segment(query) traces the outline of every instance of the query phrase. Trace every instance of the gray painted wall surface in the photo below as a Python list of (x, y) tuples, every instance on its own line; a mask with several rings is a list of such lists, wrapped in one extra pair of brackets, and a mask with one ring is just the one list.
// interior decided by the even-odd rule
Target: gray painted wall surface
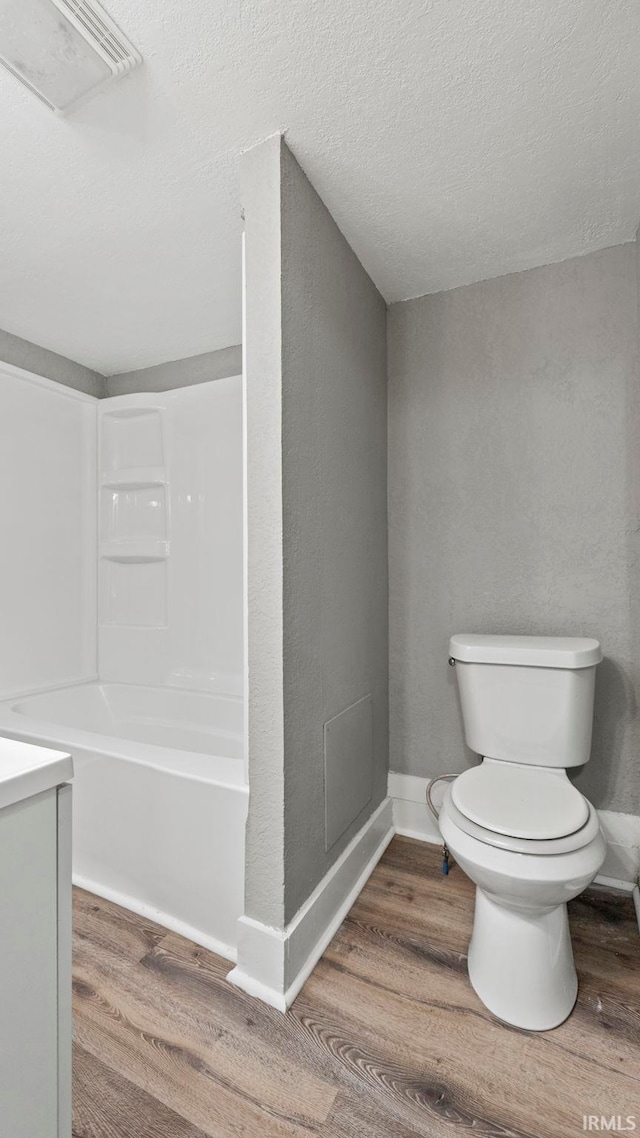
[(598, 669), (592, 761), (577, 774), (577, 785), (598, 807), (640, 813), (640, 415), (636, 249), (632, 243), (562, 263), (391, 306), (389, 314), (389, 480), (391, 769), (423, 776), (464, 769), (475, 760), (463, 741), (453, 670), (447, 666), (449, 635), (454, 632), (594, 635), (601, 640), (606, 659)]
[(148, 391), (163, 391), (240, 374), (242, 370), (242, 347), (239, 345), (106, 378), (71, 360), (0, 329), (0, 360), (22, 368), (98, 398)]
[[(383, 301), (281, 139), (273, 137), (243, 157), (242, 172), (246, 233), (246, 364), (248, 457), (249, 731), (250, 794), (246, 867), (246, 915), (277, 927), (289, 921), (357, 830), (386, 794), (387, 750), (386, 339), (386, 315)], [(375, 734), (374, 788), (371, 801), (331, 850), (325, 854), (323, 723), (370, 690), (373, 694)]]
[(105, 381), (102, 376), (79, 364), (55, 353), (5, 331), (0, 329), (0, 360), (99, 398), (105, 393)]
[[(282, 327), (284, 566), (285, 824), (285, 919), (290, 919), (355, 833), (386, 795), (388, 760), (388, 592), (386, 474), (386, 305), (288, 149), (282, 146)], [(369, 804), (325, 855), (323, 723), (370, 692), (373, 704), (373, 793)]]
[(138, 392), (158, 392), (241, 374), (242, 370), (242, 349), (240, 345), (230, 347), (113, 376), (106, 378), (106, 396), (116, 396)]

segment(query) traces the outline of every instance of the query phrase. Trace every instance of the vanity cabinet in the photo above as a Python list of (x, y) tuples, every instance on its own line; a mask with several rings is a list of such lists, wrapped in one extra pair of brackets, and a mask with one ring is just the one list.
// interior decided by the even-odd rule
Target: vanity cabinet
[[(10, 745), (13, 756), (22, 744), (0, 740), (0, 1135), (4, 1138), (71, 1138), (71, 786), (45, 784), (72, 772), (70, 757), (44, 750), (53, 767), (46, 773), (44, 757), (34, 779), (28, 769), (12, 788), (3, 783), (3, 750)], [(28, 747), (34, 753), (43, 749)]]

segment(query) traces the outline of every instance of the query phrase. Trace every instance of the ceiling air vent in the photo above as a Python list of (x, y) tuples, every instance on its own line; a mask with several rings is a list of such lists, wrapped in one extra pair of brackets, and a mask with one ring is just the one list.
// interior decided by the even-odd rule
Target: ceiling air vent
[(62, 113), (110, 80), (126, 74), (143, 61), (140, 55), (96, 0), (0, 0), (0, 61), (17, 78), (53, 110)]

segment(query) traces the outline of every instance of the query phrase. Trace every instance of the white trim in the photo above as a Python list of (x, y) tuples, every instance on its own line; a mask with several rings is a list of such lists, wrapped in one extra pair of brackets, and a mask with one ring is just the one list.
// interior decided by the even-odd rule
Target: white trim
[(60, 381), (53, 380), (4, 361), (0, 360), (0, 373), (12, 378), (18, 379), (36, 386), (44, 388), (63, 397), (94, 404), (100, 401), (97, 397), (68, 386)]
[(618, 882), (617, 887), (632, 888), (637, 881), (640, 871), (640, 817), (635, 815), (599, 810), (598, 813), (602, 829), (607, 842), (607, 854), (601, 873), (596, 880), (602, 883), (606, 883), (605, 879), (612, 879)]
[(400, 835), (435, 844), (441, 844), (442, 841), (437, 822), (426, 805), (426, 790), (430, 779), (390, 771), (388, 778), (388, 794), (392, 801), (395, 832)]
[(99, 570), (98, 547), (98, 525), (101, 505), (98, 486), (98, 400), (93, 399), (95, 406), (85, 405), (83, 416), (83, 499), (82, 524), (84, 533), (83, 554), (85, 560), (82, 602), (84, 606), (83, 618), (83, 660), (85, 668), (97, 677), (98, 671), (98, 576)]
[(244, 915), (238, 919), (238, 964), (226, 977), (231, 983), (280, 1011), (285, 1012), (289, 1006), (286, 1000), (285, 975), (287, 949), (287, 931), (268, 926)]
[(289, 924), (283, 929), (275, 929), (244, 915), (238, 921), (238, 966), (226, 977), (235, 985), (283, 1012), (290, 1006), (343, 921), (395, 833), (390, 799), (386, 798), (349, 844)]
[[(595, 880), (599, 883), (631, 892), (640, 874), (640, 816), (599, 809), (598, 814), (607, 843), (607, 855), (601, 872)], [(389, 772), (388, 793), (393, 802), (393, 814), (396, 833), (439, 845), (442, 841), (436, 821), (432, 816), (426, 804), (426, 789), (431, 779), (395, 772)], [(440, 795), (445, 792), (443, 782)]]
[(594, 885), (607, 889), (611, 889), (627, 893), (632, 894), (635, 887), (632, 882), (625, 881), (620, 879), (611, 877), (600, 873), (595, 880)]
[(243, 222), (241, 249), (242, 265), (241, 319), (242, 337), (241, 351), (242, 355), (242, 467), (243, 471), (242, 502), (243, 515), (242, 524), (243, 533), (242, 542), (243, 600), (243, 692), (244, 696), (243, 735), (245, 781), (249, 783), (249, 599), (249, 566), (248, 555), (249, 545), (248, 522), (248, 414), (246, 356), (247, 333), (246, 326), (246, 235)]
[(177, 934), (219, 955), (233, 963), (237, 955), (236, 948), (213, 937), (169, 914), (137, 900), (129, 895), (105, 886), (82, 875), (74, 873), (72, 879), (75, 886), (101, 897), (142, 917), (152, 921)]

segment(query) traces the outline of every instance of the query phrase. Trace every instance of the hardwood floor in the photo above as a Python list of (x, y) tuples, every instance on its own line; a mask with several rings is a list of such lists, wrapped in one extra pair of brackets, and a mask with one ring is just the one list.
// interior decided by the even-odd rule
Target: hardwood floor
[(466, 952), (473, 910), (473, 888), (457, 866), (443, 878), (437, 848), (397, 836), (290, 1011), (284, 1017), (226, 983), (229, 963), (187, 941), (90, 894), (76, 890), (74, 991), (75, 1035), (74, 1138), (252, 1138), (311, 1135), (327, 1138), (447, 1138), (464, 1133), (494, 1138), (561, 1138), (583, 1134), (583, 1115), (634, 1115), (640, 1131), (640, 939), (630, 898), (592, 889), (569, 906), (580, 988), (578, 1003), (568, 1022), (551, 1032), (530, 1035), (497, 1022), (474, 995), (466, 976)]

